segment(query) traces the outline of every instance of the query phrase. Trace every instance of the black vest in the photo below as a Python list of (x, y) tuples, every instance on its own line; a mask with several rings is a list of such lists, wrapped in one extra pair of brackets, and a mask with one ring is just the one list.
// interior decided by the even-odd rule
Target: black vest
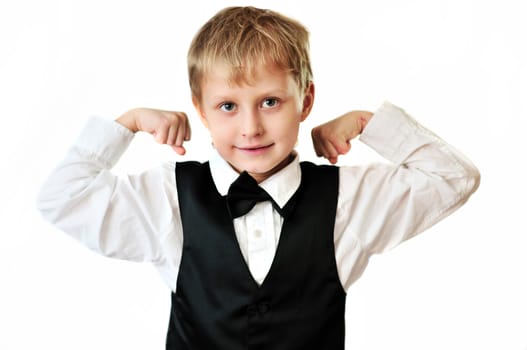
[(224, 197), (219, 194), (214, 184), (208, 163), (184, 162), (176, 165), (177, 188), (184, 235), (184, 242), (176, 293), (172, 293), (172, 303), (166, 348), (172, 350), (230, 350), (253, 349), (277, 350), (308, 349), (344, 349), (344, 332), (345, 294), (338, 276), (335, 258), (333, 235), (338, 193), (338, 168), (330, 166), (319, 166), (305, 162), (301, 163), (302, 177), (300, 186), (294, 197), (295, 202), (293, 213), (285, 219), (276, 253), (268, 274), (261, 287), (255, 282), (241, 253)]

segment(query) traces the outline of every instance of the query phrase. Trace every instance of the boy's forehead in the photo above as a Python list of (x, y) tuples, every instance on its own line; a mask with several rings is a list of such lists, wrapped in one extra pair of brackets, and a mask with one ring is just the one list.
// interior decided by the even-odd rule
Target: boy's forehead
[(268, 63), (261, 62), (244, 66), (236, 66), (225, 62), (219, 61), (211, 64), (203, 75), (203, 83), (212, 80), (223, 80), (226, 85), (233, 86), (241, 85), (245, 84), (249, 85), (253, 85), (260, 80), (271, 77), (287, 78), (292, 75), (288, 70), (279, 68), (277, 65)]

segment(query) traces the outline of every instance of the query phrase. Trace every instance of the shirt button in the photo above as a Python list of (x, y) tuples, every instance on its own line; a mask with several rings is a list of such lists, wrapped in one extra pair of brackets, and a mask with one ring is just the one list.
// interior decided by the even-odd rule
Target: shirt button
[(254, 235), (256, 238), (260, 238), (262, 235), (262, 231), (258, 229), (254, 231)]

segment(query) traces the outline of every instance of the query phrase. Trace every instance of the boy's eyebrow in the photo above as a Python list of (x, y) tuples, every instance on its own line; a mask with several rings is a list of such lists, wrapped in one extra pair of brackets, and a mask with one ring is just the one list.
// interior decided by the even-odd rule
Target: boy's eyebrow
[[(267, 91), (259, 94), (258, 93), (259, 98), (261, 98), (278, 95), (289, 95), (290, 93), (288, 90), (284, 89), (271, 89)], [(219, 95), (212, 95), (210, 99), (216, 101), (232, 100), (235, 99), (233, 95), (229, 95), (221, 94), (223, 95), (217, 94)]]
[(270, 96), (269, 95), (277, 95), (283, 94), (281, 95), (286, 95), (290, 93), (288, 90), (284, 89), (273, 89), (262, 95)]
[(231, 100), (233, 98), (227, 95), (212, 95), (210, 98), (210, 100), (217, 101)]

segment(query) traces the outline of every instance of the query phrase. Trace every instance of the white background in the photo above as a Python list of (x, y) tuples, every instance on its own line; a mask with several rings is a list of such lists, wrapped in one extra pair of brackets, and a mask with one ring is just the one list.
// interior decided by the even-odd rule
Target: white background
[[(275, 9), (300, 20), (310, 29), (317, 98), (313, 112), (302, 127), (298, 147), (304, 159), (315, 160), (308, 135), (311, 127), (352, 109), (375, 109), (386, 99), (398, 105), (472, 159), (482, 173), (481, 187), (463, 208), (422, 235), (385, 254), (374, 257), (362, 278), (349, 290), (347, 306), (347, 349), (460, 349), (527, 349), (527, 251), (525, 166), (527, 94), (526, 13), (519, 1), (475, 1), (463, 0), (405, 1), (371, 0), (333, 3), (329, 1), (248, 1), (240, 3)], [(115, 169), (116, 173), (139, 172), (166, 159), (204, 159), (209, 137), (200, 124), (190, 102), (186, 72), (186, 52), (193, 34), (207, 19), (230, 2), (220, 1), (69, 1), (1, 1), (0, 6), (0, 226), (0, 349), (163, 349), (171, 295), (152, 266), (112, 260), (95, 255), (42, 220), (35, 208), (35, 193), (92, 113), (114, 119), (129, 108), (144, 106), (187, 111), (191, 120), (193, 139), (184, 158), (178, 157), (169, 149), (154, 143), (148, 135), (139, 135)], [(351, 152), (340, 164), (357, 164), (378, 160), (377, 155), (356, 141)]]

